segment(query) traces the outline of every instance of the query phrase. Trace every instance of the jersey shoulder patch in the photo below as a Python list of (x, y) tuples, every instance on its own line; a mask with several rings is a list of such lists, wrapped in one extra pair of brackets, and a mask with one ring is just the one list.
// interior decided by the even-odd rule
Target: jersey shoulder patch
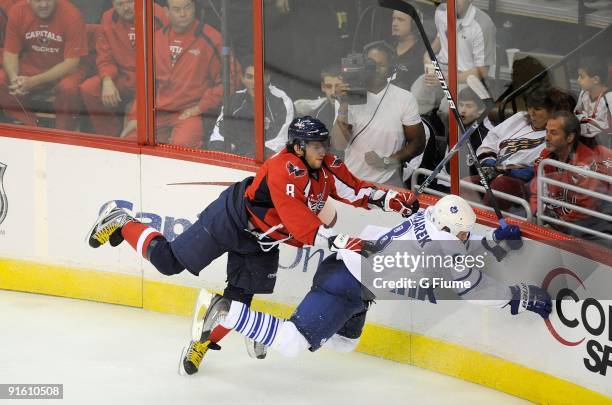
[(287, 171), (289, 176), (297, 178), (302, 177), (306, 175), (306, 170), (302, 168), (301, 168), (292, 162), (291, 161), (287, 161), (286, 166)]
[(328, 155), (326, 156), (325, 157), (325, 161), (329, 166), (330, 168), (334, 168), (342, 166), (345, 162), (337, 156), (333, 155)]

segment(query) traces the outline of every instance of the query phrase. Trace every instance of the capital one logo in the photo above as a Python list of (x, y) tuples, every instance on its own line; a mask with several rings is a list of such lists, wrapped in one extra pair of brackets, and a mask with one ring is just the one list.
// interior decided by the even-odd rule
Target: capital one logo
[(4, 189), (3, 182), (4, 176), (5, 170), (6, 172), (7, 165), (0, 162), (0, 224), (2, 224), (6, 217), (8, 212), (8, 201), (6, 193)]
[[(597, 299), (589, 297), (588, 291), (580, 277), (570, 270), (562, 267), (558, 267), (550, 271), (544, 279), (542, 288), (548, 289), (552, 282), (559, 277), (568, 277), (579, 283), (575, 289), (567, 288), (560, 288), (555, 297), (556, 313), (562, 325), (554, 326), (550, 318), (545, 321), (546, 326), (553, 337), (564, 346), (573, 347), (584, 345), (587, 357), (583, 359), (584, 366), (590, 371), (605, 376), (608, 368), (612, 366), (612, 306), (608, 304), (607, 308)], [(608, 344), (603, 344), (594, 338), (607, 338)], [(571, 334), (581, 337), (566, 337)]]

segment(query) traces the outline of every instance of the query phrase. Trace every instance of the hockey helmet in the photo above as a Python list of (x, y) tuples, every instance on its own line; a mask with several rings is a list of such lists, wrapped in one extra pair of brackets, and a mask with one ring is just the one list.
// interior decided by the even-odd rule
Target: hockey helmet
[(291, 123), (288, 130), (288, 137), (289, 143), (296, 143), (296, 141), (303, 143), (314, 141), (318, 141), (327, 142), (329, 139), (329, 132), (325, 125), (319, 120), (310, 116), (296, 117)]
[(452, 235), (456, 236), (461, 232), (470, 232), (476, 221), (476, 216), (470, 205), (462, 198), (456, 195), (446, 195), (437, 202), (434, 206), (430, 218), (437, 229), (442, 230), (446, 227)]

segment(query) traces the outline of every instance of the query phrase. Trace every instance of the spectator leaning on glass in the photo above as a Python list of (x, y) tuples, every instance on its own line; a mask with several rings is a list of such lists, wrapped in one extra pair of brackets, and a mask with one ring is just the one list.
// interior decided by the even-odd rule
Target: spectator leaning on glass
[(349, 105), (344, 97), (350, 88), (345, 82), (339, 87), (341, 102), (332, 133), (332, 144), (336, 149), (345, 150), (345, 161), (350, 170), (365, 180), (397, 186), (404, 186), (400, 170), (403, 163), (424, 152), (426, 139), (425, 132), (418, 110), (416, 100), (411, 93), (389, 82), (391, 76), (395, 50), (382, 41), (365, 45), (363, 54), (376, 66), (374, 72), (368, 75), (365, 85), (367, 90), (366, 103), (361, 105)]
[(11, 7), (8, 16), (4, 48), (3, 68), (0, 72), (0, 105), (12, 118), (29, 125), (36, 125), (36, 119), (33, 112), (27, 110), (32, 103), (31, 95), (47, 94), (55, 96), (53, 105), (56, 116), (56, 125), (57, 129), (72, 130), (76, 129), (76, 115), (80, 106), (79, 86), (84, 78), (84, 70), (79, 66), (80, 58), (88, 54), (85, 24), (79, 10), (66, 0), (31, 0), (21, 2)]
[[(215, 110), (220, 104), (223, 96), (223, 86), (221, 74), (221, 34), (212, 27), (197, 20), (194, 0), (168, 0), (168, 12), (169, 26), (157, 31), (154, 36), (155, 50), (155, 77), (156, 81), (155, 104), (156, 111), (155, 122), (157, 142), (196, 148), (202, 147), (204, 131), (201, 113)], [(130, 113), (130, 120), (123, 131), (122, 136), (128, 139), (136, 139), (136, 111), (134, 106)], [(232, 61), (229, 65), (233, 67), (237, 64)], [(238, 85), (232, 81), (232, 89)], [(232, 79), (237, 75), (231, 73)]]
[(3, 54), (4, 40), (5, 32), (8, 20), (8, 14), (11, 7), (20, 0), (0, 0), (0, 67), (2, 66)]
[[(588, 170), (597, 171), (596, 157), (593, 151), (579, 141), (581, 128), (578, 120), (572, 112), (566, 111), (559, 111), (551, 114), (546, 126), (546, 141), (545, 146), (535, 163), (535, 172), (543, 159), (552, 159)], [(567, 222), (602, 231), (606, 228), (610, 231), (610, 224), (572, 209), (548, 203), (545, 206), (545, 214)], [(551, 166), (545, 166), (544, 171), (546, 177), (571, 185), (594, 191), (601, 191), (602, 184), (599, 180), (576, 173)], [(593, 210), (598, 209), (601, 201), (587, 195), (553, 185), (547, 184), (543, 194), (550, 198)], [(530, 187), (530, 200), (531, 209), (535, 214), (537, 207), (537, 177), (532, 180)], [(558, 225), (552, 223), (552, 227), (577, 236), (583, 236), (580, 231)]]
[[(472, 4), (472, 0), (456, 0), (457, 23), (457, 63), (459, 90), (464, 87), (467, 79), (471, 74), (483, 79), (494, 74), (496, 61), (496, 29), (490, 17), (484, 12)], [(412, 90), (418, 100), (421, 114), (427, 113), (439, 106), (439, 112), (445, 125), (448, 118), (448, 104), (436, 77), (429, 56), (424, 54), (425, 74), (414, 83)], [(437, 54), (437, 59), (444, 74), (448, 79), (448, 62), (447, 13), (446, 4), (442, 4), (435, 10), (435, 23), (437, 30), (437, 35), (431, 45)]]
[[(546, 124), (552, 112), (559, 110), (566, 110), (571, 111), (573, 107), (567, 95), (557, 90), (551, 89), (544, 90), (538, 89), (529, 94), (526, 100), (528, 111), (516, 113), (489, 131), (476, 153), (486, 175), (493, 189), (527, 199), (527, 184), (534, 175), (533, 163), (545, 147)], [(507, 209), (510, 204), (504, 200), (499, 200), (500, 208)], [(468, 179), (474, 183), (479, 183), (481, 179), (477, 176), (473, 176)], [(485, 195), (484, 203), (489, 204), (488, 199)]]
[[(84, 82), (80, 88), (82, 98), (88, 112), (94, 131), (98, 134), (118, 136), (122, 129), (124, 112), (134, 98), (136, 75), (135, 59), (134, 54), (136, 36), (134, 22), (134, 0), (113, 0), (113, 7), (105, 12), (102, 17), (100, 26), (96, 33), (96, 63), (98, 73)], [(166, 14), (161, 6), (154, 2), (154, 21), (156, 29), (162, 28), (167, 22)]]
[[(421, 60), (425, 50), (416, 26), (410, 16), (400, 11), (394, 10), (392, 16), (392, 24), (391, 29), (393, 38), (396, 42), (394, 43), (396, 52), (396, 77), (393, 83), (406, 90), (410, 90), (411, 86), (422, 73), (422, 65)], [(422, 13), (418, 12), (422, 19)]]
[[(253, 140), (254, 128), (254, 66), (252, 58), (246, 58), (243, 62), (244, 70), (242, 76), (242, 84), (246, 87), (234, 93), (230, 100), (227, 118), (222, 109), (210, 138), (209, 149), (220, 150), (244, 156), (254, 157), (254, 144)], [(270, 77), (266, 70), (264, 77), (265, 84), (264, 88), (265, 108), (264, 124), (265, 128), (265, 156), (268, 157), (284, 149), (288, 138), (288, 128), (294, 116), (293, 104), (287, 93), (270, 83)]]

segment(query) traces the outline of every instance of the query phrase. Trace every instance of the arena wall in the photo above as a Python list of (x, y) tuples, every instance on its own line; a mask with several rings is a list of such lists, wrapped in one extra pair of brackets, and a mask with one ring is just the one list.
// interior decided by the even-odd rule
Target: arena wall
[[(199, 287), (222, 290), (225, 278), (225, 258), (218, 259), (197, 278), (187, 273), (171, 277), (163, 276), (125, 244), (115, 250), (105, 246), (94, 250), (85, 243), (86, 235), (102, 204), (112, 199), (132, 208), (143, 221), (151, 223), (171, 239), (196, 220), (197, 216), (223, 189), (223, 185), (175, 184), (199, 182), (233, 182), (253, 173), (247, 171), (162, 157), (37, 141), (0, 137), (0, 164), (6, 165), (0, 192), (6, 196), (6, 217), (0, 224), (0, 288), (106, 302), (189, 316)], [(436, 304), (410, 299), (377, 302), (370, 312), (367, 327), (359, 347), (363, 352), (430, 369), (488, 386), (533, 401), (543, 403), (612, 403), (612, 302), (605, 287), (612, 285), (612, 268), (585, 252), (570, 252), (549, 243), (530, 241), (523, 250), (512, 253), (501, 266), (491, 257), (487, 264), (487, 272), (511, 284), (521, 281), (547, 286), (553, 298), (570, 298), (559, 302), (549, 323), (531, 313), (511, 316), (508, 309), (495, 310), (455, 300), (439, 300)], [(256, 307), (287, 316), (308, 290), (317, 265), (329, 252), (314, 248), (297, 249), (285, 246), (281, 250), (281, 264), (275, 294), (257, 298)], [(367, 224), (392, 225), (398, 222), (397, 216), (378, 211), (364, 212), (335, 202), (338, 218), (337, 229), (356, 234)], [(479, 223), (477, 232), (484, 232), (488, 227)], [(580, 301), (575, 301), (569, 291), (573, 291)]]

